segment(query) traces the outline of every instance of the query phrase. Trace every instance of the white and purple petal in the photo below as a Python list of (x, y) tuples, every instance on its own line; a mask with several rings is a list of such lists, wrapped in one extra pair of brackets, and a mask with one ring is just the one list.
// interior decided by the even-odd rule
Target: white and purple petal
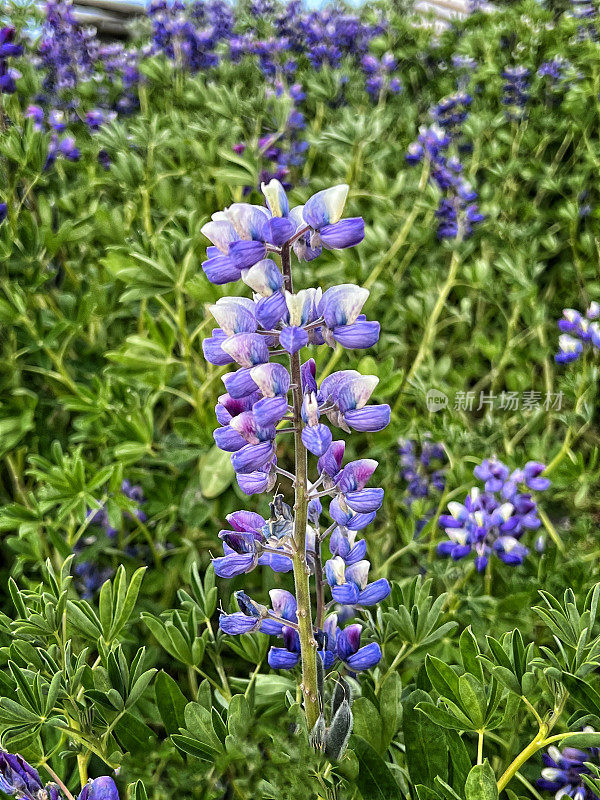
[(255, 292), (265, 298), (280, 290), (283, 286), (284, 280), (277, 264), (272, 260), (267, 258), (260, 261), (250, 268), (243, 270), (241, 275), (243, 282)]
[(288, 670), (293, 668), (298, 662), (300, 657), (299, 653), (291, 652), (284, 648), (271, 647), (268, 654), (268, 660), (269, 666), (273, 669), (279, 669)]
[(304, 328), (295, 326), (286, 326), (281, 331), (279, 337), (279, 342), (282, 348), (292, 355), (299, 350), (308, 345), (309, 339), (308, 334)]
[(362, 490), (366, 485), (375, 471), (378, 465), (377, 461), (373, 459), (358, 459), (358, 460), (350, 462), (345, 466), (337, 482), (338, 487), (343, 494), (347, 494), (353, 492)]
[(242, 367), (249, 368), (269, 361), (269, 351), (264, 337), (256, 333), (240, 333), (229, 337), (220, 343), (223, 351)]
[(359, 320), (350, 325), (337, 326), (331, 331), (331, 335), (336, 342), (346, 349), (366, 349), (372, 347), (378, 342), (380, 333), (380, 326), (379, 322), (372, 322), (364, 320)]
[(369, 290), (352, 284), (342, 284), (328, 289), (323, 293), (320, 305), (320, 312), (323, 317), (328, 328), (332, 329), (337, 326), (352, 325), (357, 319), (361, 312), (363, 306), (369, 296)]
[(231, 578), (252, 571), (255, 565), (255, 556), (253, 553), (243, 554), (234, 554), (236, 553), (213, 559), (212, 563), (216, 575), (223, 578)]
[(212, 336), (204, 339), (202, 343), (203, 353), (206, 360), (210, 363), (217, 366), (224, 366), (233, 363), (234, 359), (222, 348), (222, 344), (226, 341), (227, 335), (222, 329), (218, 328), (212, 330)]
[(282, 320), (287, 313), (287, 306), (284, 294), (280, 291), (277, 291), (268, 297), (264, 297), (257, 301), (255, 310), (256, 318), (262, 327), (266, 330), (273, 330), (278, 323)]
[(247, 440), (241, 436), (239, 432), (229, 425), (218, 428), (213, 431), (213, 437), (218, 448), (226, 452), (235, 452), (239, 450), (247, 444)]
[(267, 441), (257, 444), (248, 444), (236, 452), (231, 455), (231, 462), (235, 472), (245, 474), (260, 470), (273, 456), (273, 446), (271, 441)]
[(219, 618), (219, 628), (225, 633), (231, 635), (239, 635), (251, 632), (258, 628), (258, 620), (254, 617), (248, 616), (239, 611), (231, 614), (221, 614)]
[(250, 369), (246, 368), (241, 368), (236, 371), (223, 376), (222, 380), (228, 394), (235, 399), (241, 399), (254, 394), (258, 388), (252, 377), (251, 372), (254, 368)]
[(254, 312), (254, 303), (247, 298), (227, 297), (225, 298), (220, 298), (216, 303), (209, 306), (208, 309), (215, 319), (225, 334), (229, 336), (240, 333), (254, 333), (257, 328), (257, 322)]
[(336, 223), (341, 219), (348, 194), (349, 188), (348, 184), (341, 184), (318, 192), (307, 201), (302, 210), (302, 217), (305, 223), (317, 231), (324, 226)]
[(289, 390), (291, 380), (288, 370), (282, 365), (274, 363), (260, 365), (251, 369), (250, 372), (252, 379), (263, 394), (267, 397), (286, 396)]
[(359, 594), (357, 604), (366, 607), (372, 606), (377, 604), (389, 596), (391, 589), (389, 582), (385, 579), (380, 579), (368, 584)]

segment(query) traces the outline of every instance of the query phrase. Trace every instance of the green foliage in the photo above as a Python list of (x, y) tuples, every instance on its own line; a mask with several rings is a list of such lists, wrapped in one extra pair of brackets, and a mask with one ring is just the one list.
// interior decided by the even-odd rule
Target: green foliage
[[(83, 158), (44, 170), (49, 140), (23, 117), (40, 90), (40, 72), (21, 58), (20, 94), (3, 97), (7, 124), (0, 132), (1, 199), (10, 205), (0, 236), (0, 743), (40, 766), (47, 762), (75, 794), (84, 776), (118, 772), (123, 796), (136, 800), (318, 797), (327, 800), (495, 800), (504, 775), (508, 800), (535, 796), (541, 751), (549, 744), (598, 748), (598, 735), (581, 729), (600, 726), (598, 541), (600, 457), (597, 405), (598, 362), (587, 356), (569, 367), (554, 364), (561, 308), (583, 309), (600, 295), (598, 274), (599, 208), (600, 43), (577, 38), (577, 21), (533, 2), (503, 3), (497, 13), (473, 16), (438, 35), (406, 17), (407, 2), (381, 3), (389, 26), (372, 45), (378, 57), (389, 51), (397, 58), (405, 90), (372, 106), (364, 90), (364, 74), (352, 59), (316, 71), (301, 57), (296, 75), (305, 92), (307, 161), (290, 172), (292, 204), (335, 182), (350, 183), (348, 211), (365, 218), (366, 238), (360, 247), (298, 266), (299, 286), (357, 282), (370, 288), (369, 316), (381, 322), (381, 341), (363, 355), (319, 349), (318, 374), (351, 367), (380, 377), (377, 398), (393, 406), (392, 423), (382, 435), (351, 434), (347, 458), (375, 457), (386, 500), (376, 523), (365, 531), (374, 575), (392, 580), (392, 595), (377, 611), (360, 611), (366, 634), (380, 643), (384, 658), (370, 674), (350, 679), (354, 732), (340, 760), (310, 749), (301, 721), (297, 674), (269, 671), (267, 636), (226, 637), (217, 627), (220, 610), (234, 610), (229, 593), (241, 588), (263, 602), (269, 585), (260, 570), (227, 583), (217, 582), (210, 564), (229, 513), (240, 508), (264, 512), (264, 498), (247, 498), (238, 489), (228, 456), (213, 445), (214, 409), (225, 369), (206, 364), (200, 343), (214, 325), (206, 306), (240, 287), (209, 285), (201, 269), (207, 243), (200, 230), (215, 210), (242, 199), (259, 203), (260, 136), (284, 127), (291, 105), (265, 95), (265, 78), (250, 58), (234, 65), (225, 59), (207, 73), (179, 74), (159, 55), (144, 61), (140, 109), (90, 134), (81, 122), (74, 129)], [(534, 458), (550, 465), (551, 486), (543, 499), (543, 529), (523, 535), (531, 554), (519, 568), (491, 561), (486, 574), (436, 556), (440, 514), (471, 487), (473, 466), (495, 454), (515, 468)], [(457, 89), (454, 54), (477, 60), (467, 88), (474, 99), (463, 131), (472, 149), (461, 154), (465, 177), (474, 185), (485, 220), (458, 249), (458, 275), (438, 309), (453, 250), (434, 235), (439, 194), (404, 157), (432, 105)], [(396, 454), (398, 436), (422, 437), (427, 430), (444, 445), (449, 459), (444, 493), (408, 504)], [(531, 71), (530, 102), (523, 123), (505, 119), (502, 70), (518, 62)], [(555, 93), (536, 71), (557, 54), (571, 61), (574, 75)], [(480, 396), (537, 391), (542, 401), (530, 409), (480, 405)], [(448, 394), (448, 408), (432, 414), (424, 401), (431, 387)], [(141, 508), (121, 491), (123, 480), (140, 485), (147, 500)], [(102, 100), (94, 84), (80, 88), (82, 110)], [(20, 28), (33, 12), (20, 4), (9, 13)], [(90, 589), (81, 575), (91, 565), (102, 579)], [(454, 403), (460, 392), (474, 392), (471, 411)], [(592, 768), (585, 783), (600, 795), (600, 772)], [(563, 396), (561, 408), (542, 407), (547, 392)], [(97, 510), (105, 510), (111, 535), (93, 520)], [(338, 666), (325, 680), (326, 694), (339, 684)], [(112, 161), (106, 172), (96, 161), (102, 148)], [(279, 575), (276, 586), (292, 589), (290, 575)], [(285, 441), (278, 454), (283, 465), (291, 456)], [(510, 771), (522, 751), (530, 756), (514, 772)], [(242, 140), (249, 145), (240, 156), (231, 147)], [(542, 553), (534, 549), (538, 534), (546, 538)]]

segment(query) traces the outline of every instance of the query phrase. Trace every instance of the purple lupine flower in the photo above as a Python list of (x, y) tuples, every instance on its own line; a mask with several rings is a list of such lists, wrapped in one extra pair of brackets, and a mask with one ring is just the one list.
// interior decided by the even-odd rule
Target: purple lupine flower
[(18, 754), (13, 754), (0, 750), (0, 789), (6, 794), (14, 796), (19, 800), (37, 800), (44, 788), (38, 772), (32, 767)]
[[(333, 614), (325, 621), (322, 639), (323, 645), (318, 652), (323, 661), (325, 667), (329, 668), (339, 660), (352, 672), (364, 671), (373, 667), (381, 660), (382, 654), (379, 645), (374, 642), (361, 647), (360, 643), (362, 628), (361, 624), (354, 624), (341, 629), (337, 628), (337, 615)], [(300, 656), (299, 638), (295, 629), (284, 627), (283, 632), (284, 647), (271, 647), (268, 656), (268, 663), (274, 669), (291, 669), (298, 663)]]
[(415, 164), (425, 159), (430, 162), (430, 180), (442, 193), (435, 215), (438, 220), (437, 235), (439, 239), (455, 239), (464, 240), (472, 234), (475, 225), (484, 220), (476, 202), (477, 194), (462, 175), (462, 166), (457, 158), (447, 153), (452, 144), (459, 150), (468, 149), (469, 145), (463, 141), (461, 126), (467, 116), (467, 110), (472, 101), (471, 96), (461, 91), (443, 99), (429, 111), (435, 122), (429, 127), (420, 129), (417, 141), (410, 144), (406, 156), (408, 163)]
[(559, 337), (559, 350), (555, 357), (556, 363), (569, 363), (578, 359), (585, 349), (596, 353), (600, 348), (600, 304), (594, 300), (586, 311), (585, 316), (576, 310), (568, 308), (563, 310), (563, 318), (558, 321), (558, 327), (562, 333)]
[(529, 88), (530, 70), (522, 65), (518, 65), (513, 67), (508, 67), (502, 72), (502, 76), (505, 80), (502, 102), (506, 107), (506, 118), (518, 121), (524, 118), (525, 114), (525, 107), (529, 99)]
[(16, 29), (11, 26), (7, 26), (0, 29), (0, 93), (11, 94), (16, 91), (16, 80), (21, 77), (20, 73), (9, 65), (8, 58), (19, 56), (23, 53), (23, 49), (22, 45), (14, 43), (14, 39), (16, 34)]
[(118, 790), (114, 781), (110, 776), (100, 776), (100, 777), (90, 780), (83, 788), (78, 796), (77, 800), (119, 800)]
[(333, 600), (342, 605), (348, 605), (364, 607), (376, 605), (388, 596), (391, 590), (389, 583), (385, 578), (368, 584), (368, 575), (370, 564), (366, 559), (348, 565), (339, 554), (325, 563), (325, 573), (327, 581), (330, 587)]
[[(444, 472), (447, 459), (443, 445), (432, 441), (431, 434), (425, 434), (421, 440), (400, 438), (398, 444), (398, 450), (401, 466), (400, 475), (406, 486), (404, 492), (404, 503), (409, 510), (416, 501), (430, 498), (433, 493), (443, 491), (446, 481)], [(434, 508), (426, 509), (416, 522), (415, 535), (419, 534), (425, 525), (433, 516)]]
[(378, 102), (387, 90), (393, 94), (399, 94), (402, 90), (402, 83), (398, 77), (392, 77), (392, 73), (397, 69), (397, 61), (391, 53), (385, 53), (379, 61), (373, 54), (368, 53), (363, 56), (360, 62), (360, 65), (366, 77), (365, 84), (365, 89), (372, 102)]
[[(294, 476), (277, 465), (278, 434), (295, 432), (307, 452), (318, 458), (316, 481), (306, 480), (307, 526), (302, 533), (306, 571), (321, 574), (321, 550), (329, 532), (331, 557), (324, 567), (333, 603), (343, 606), (343, 615), (378, 604), (391, 593), (387, 579), (370, 582), (366, 542), (356, 534), (373, 521), (383, 501), (383, 489), (366, 486), (378, 463), (366, 458), (343, 465), (344, 442), (333, 441), (331, 426), (373, 433), (390, 423), (390, 406), (368, 403), (379, 379), (349, 369), (328, 375), (319, 386), (315, 359), (300, 360), (299, 352), (307, 346), (369, 347), (379, 338), (379, 323), (369, 323), (361, 311), (370, 293), (350, 283), (323, 291), (317, 286), (293, 292), (289, 272), (284, 276), (273, 257), (280, 255), (286, 270), (292, 245), (300, 258), (313, 259), (324, 249), (341, 249), (359, 243), (365, 233), (362, 218), (342, 219), (349, 186), (336, 186), (313, 195), (305, 205), (290, 209), (285, 189), (277, 179), (261, 186), (266, 202), (265, 208), (239, 202), (214, 215), (202, 230), (212, 243), (203, 269), (210, 281), (220, 284), (240, 279), (255, 292), (253, 298), (226, 295), (209, 307), (217, 325), (202, 345), (207, 360), (216, 365), (236, 364), (237, 369), (222, 376), (226, 393), (220, 397), (215, 411), (219, 425), (213, 434), (218, 447), (230, 454), (241, 491), (250, 494), (273, 490), (279, 473), (289, 479)], [(296, 569), (297, 518), (280, 493), (270, 503), (270, 518), (242, 510), (226, 517), (231, 527), (220, 532), (224, 555), (212, 560), (216, 575), (225, 578), (240, 576), (264, 565), (280, 573)], [(290, 594), (281, 590), (271, 592), (272, 609), (237, 591), (238, 613), (220, 615), (220, 628), (234, 636), (258, 630), (282, 638), (283, 647), (271, 647), (268, 661), (273, 668), (290, 669), (301, 659), (300, 636), (304, 617)], [(360, 647), (360, 626), (350, 626), (338, 632), (336, 617), (330, 617), (313, 633), (325, 664), (340, 659), (350, 671), (364, 670), (377, 663), (382, 654), (375, 643)], [(323, 534), (319, 533), (324, 496), (329, 496), (328, 514), (334, 522)], [(275, 359), (288, 355), (292, 372)], [(279, 427), (284, 420), (293, 420), (294, 426)]]
[(288, 591), (281, 589), (271, 589), (269, 593), (271, 600), (272, 608), (268, 609), (254, 601), (241, 591), (236, 592), (235, 595), (240, 611), (229, 614), (221, 614), (219, 621), (219, 626), (222, 631), (230, 635), (239, 635), (257, 630), (269, 635), (282, 636), (286, 622), (297, 623), (297, 604), (294, 596)]
[(44, 110), (39, 106), (33, 105), (29, 105), (25, 112), (24, 116), (32, 120), (34, 129), (38, 131), (43, 130), (44, 116)]
[(459, 560), (472, 553), (475, 557), (475, 565), (479, 572), (484, 570), (492, 553), (509, 565), (521, 564), (530, 550), (519, 541), (526, 531), (539, 529), (541, 522), (537, 513), (537, 505), (529, 492), (519, 492), (519, 486), (524, 486), (535, 491), (545, 491), (551, 482), (542, 476), (546, 466), (538, 462), (529, 462), (521, 469), (511, 470), (497, 458), (485, 460), (475, 468), (474, 475), (485, 483), (485, 491), (481, 492), (477, 487), (472, 488), (464, 503), (452, 502), (448, 504), (449, 514), (442, 514), (439, 519), (439, 525), (444, 529), (449, 539), (438, 544), (438, 554)]
[(233, 530), (222, 530), (219, 535), (223, 543), (224, 556), (212, 560), (217, 576), (229, 578), (249, 572), (258, 566), (269, 566), (276, 572), (287, 572), (292, 569), (291, 552), (289, 541), (290, 529), (286, 537), (279, 537), (273, 533), (273, 529), (264, 518), (253, 512), (239, 511), (228, 515), (227, 519)]
[[(598, 800), (597, 796), (584, 781), (582, 776), (591, 774), (590, 770), (586, 763), (599, 764), (599, 748), (591, 748), (584, 750), (573, 747), (565, 747), (561, 749), (552, 745), (542, 756), (544, 767), (541, 772), (541, 777), (536, 781), (538, 788), (554, 793), (558, 800), (565, 795), (578, 800)], [(583, 732), (593, 732), (592, 727), (586, 727)]]

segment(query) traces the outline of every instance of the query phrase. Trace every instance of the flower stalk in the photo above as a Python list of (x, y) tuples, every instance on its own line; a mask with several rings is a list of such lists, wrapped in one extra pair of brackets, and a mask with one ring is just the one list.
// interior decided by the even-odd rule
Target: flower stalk
[[(310, 571), (306, 558), (306, 529), (308, 522), (308, 491), (307, 452), (302, 441), (302, 419), (301, 415), (302, 401), (302, 388), (301, 365), (299, 351), (290, 355), (290, 371), (292, 383), (295, 459), (294, 545), (294, 553), (292, 558), (295, 590), (297, 603), (298, 633), (300, 641), (302, 678), (301, 688), (304, 698), (307, 727), (310, 732), (316, 723), (320, 713), (317, 683), (317, 644), (313, 634), (310, 588)], [(293, 290), (289, 243), (282, 247), (281, 258), (282, 272), (291, 292)]]

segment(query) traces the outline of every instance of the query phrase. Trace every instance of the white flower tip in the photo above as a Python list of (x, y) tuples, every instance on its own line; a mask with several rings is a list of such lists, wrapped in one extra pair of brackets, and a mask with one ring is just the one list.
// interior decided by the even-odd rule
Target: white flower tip
[(330, 188), (328, 191), (327, 203), (329, 212), (329, 221), (331, 225), (337, 222), (341, 219), (349, 191), (349, 184), (341, 184)]

